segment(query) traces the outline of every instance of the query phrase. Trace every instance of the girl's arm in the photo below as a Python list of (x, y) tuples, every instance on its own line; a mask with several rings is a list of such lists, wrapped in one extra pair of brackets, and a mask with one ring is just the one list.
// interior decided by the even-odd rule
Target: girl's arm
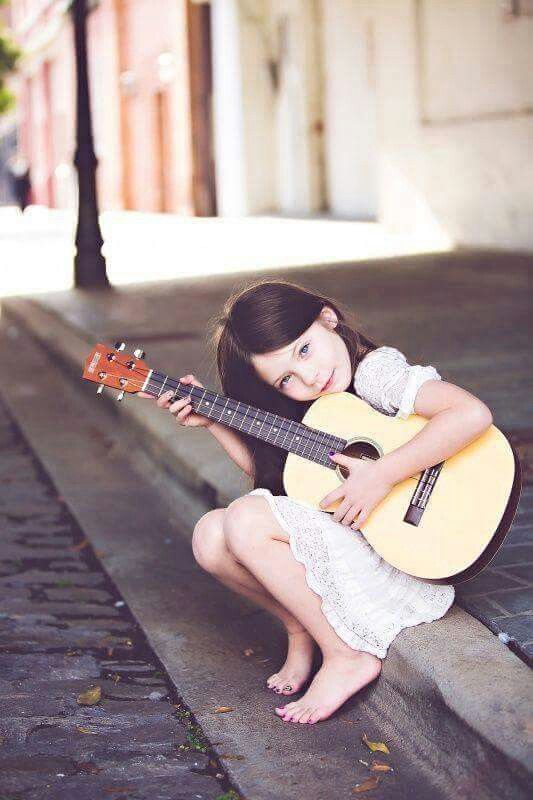
[(487, 430), (493, 421), (491, 411), (483, 402), (467, 391), (453, 384), (438, 380), (429, 380), (424, 383), (417, 392), (414, 409), (416, 413), (428, 419), (428, 423), (408, 442), (380, 458), (376, 463), (384, 480), (393, 485), (409, 477), (454, 455)]
[(342, 485), (325, 496), (320, 503), (320, 508), (326, 508), (336, 500), (341, 501), (333, 513), (333, 520), (359, 528), (395, 484), (452, 456), (487, 430), (492, 423), (492, 414), (485, 404), (467, 391), (447, 382), (432, 379), (424, 382), (417, 391), (414, 407), (414, 411), (430, 420), (411, 440), (373, 462), (362, 461), (342, 454), (333, 454), (332, 460), (349, 468), (349, 475)]
[(207, 429), (213, 435), (226, 451), (230, 457), (247, 475), (251, 476), (252, 472), (252, 460), (249, 450), (236, 433), (226, 426), (217, 422), (212, 422)]

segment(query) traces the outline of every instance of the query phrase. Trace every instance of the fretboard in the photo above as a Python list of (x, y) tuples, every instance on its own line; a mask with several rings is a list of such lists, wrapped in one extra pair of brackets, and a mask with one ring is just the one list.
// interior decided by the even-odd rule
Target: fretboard
[(142, 390), (158, 397), (170, 389), (174, 391), (175, 398), (189, 396), (193, 411), (228, 426), (263, 440), (281, 448), (334, 470), (338, 465), (329, 458), (329, 451), (342, 452), (347, 444), (345, 440), (309, 426), (222, 395), (210, 390), (181, 382), (162, 373), (151, 371)]

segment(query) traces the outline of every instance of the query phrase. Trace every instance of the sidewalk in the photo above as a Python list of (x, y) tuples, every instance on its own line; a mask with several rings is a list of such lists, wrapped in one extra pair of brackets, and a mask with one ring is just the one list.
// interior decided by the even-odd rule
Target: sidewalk
[[(520, 444), (532, 441), (531, 376), (525, 369), (529, 348), (527, 281), (532, 262), (525, 257), (491, 253), (467, 253), (413, 257), (357, 265), (317, 266), (307, 270), (277, 270), (274, 275), (291, 279), (338, 299), (357, 310), (362, 330), (379, 344), (391, 344), (403, 350), (412, 363), (433, 363), (444, 378), (473, 391), (493, 409), (495, 424)], [(22, 330), (27, 330), (46, 348), (62, 371), (79, 384), (82, 364), (94, 342), (126, 341), (127, 350), (144, 347), (148, 365), (177, 377), (192, 371), (207, 387), (220, 389), (205, 340), (206, 324), (230, 292), (252, 275), (230, 275), (119, 288), (109, 293), (69, 292), (44, 295), (30, 300), (12, 299), (2, 303), (3, 319), (14, 347)], [(401, 633), (391, 648), (385, 685), (396, 709), (401, 694), (413, 703), (413, 686), (426, 686), (425, 692), (504, 757), (525, 767), (528, 762), (525, 732), (527, 669), (505, 644), (457, 606), (442, 621)], [(178, 479), (209, 506), (224, 506), (252, 487), (213, 439), (196, 431), (176, 430), (175, 422), (159, 410), (126, 396), (124, 405), (112, 407), (159, 466)], [(516, 526), (517, 534), (503, 550), (504, 560), (488, 568), (457, 600), (497, 632), (502, 632), (524, 660), (531, 656), (531, 579), (533, 511), (530, 488), (526, 487)], [(103, 401), (111, 408), (116, 393), (105, 391)], [(87, 398), (96, 387), (84, 385)], [(495, 723), (494, 703), (501, 707)]]

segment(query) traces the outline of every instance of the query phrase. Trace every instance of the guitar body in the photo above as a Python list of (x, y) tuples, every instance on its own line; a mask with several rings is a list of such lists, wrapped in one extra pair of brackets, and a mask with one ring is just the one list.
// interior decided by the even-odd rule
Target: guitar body
[[(521, 486), (519, 462), (509, 442), (497, 427), (492, 424), (486, 432), (443, 464), (421, 518), (415, 526), (404, 519), (421, 473), (395, 485), (360, 528), (369, 543), (383, 559), (398, 569), (413, 576), (441, 583), (458, 583), (474, 576), (491, 560), (509, 529), (519, 500)], [(304, 424), (347, 440), (345, 455), (379, 457), (406, 443), (426, 425), (429, 420), (414, 414), (406, 420), (384, 415), (350, 393), (342, 392), (323, 396), (313, 403), (302, 420)], [(324, 495), (340, 486), (348, 473), (340, 464), (335, 471), (289, 451), (284, 468), (283, 483), (288, 496), (317, 508)], [(337, 501), (324, 510), (333, 513), (341, 501)]]
[[(489, 563), (503, 541), (515, 514), (521, 492), (521, 475), (518, 457), (506, 437), (492, 424), (486, 432), (445, 462), (430, 467), (396, 485), (373, 511), (361, 529), (368, 542), (384, 560), (405, 573), (437, 583), (458, 583), (473, 577)], [(352, 457), (376, 459), (408, 442), (429, 422), (419, 415), (412, 415), (406, 420), (382, 414), (351, 393), (343, 392), (323, 395), (311, 405), (300, 423), (205, 389), (186, 384), (146, 366), (142, 349), (126, 354), (124, 342), (114, 348), (99, 342), (85, 360), (83, 378), (98, 384), (98, 394), (107, 386), (119, 390), (118, 401), (127, 393), (144, 391), (158, 398), (165, 389), (172, 388), (176, 397), (187, 395), (195, 412), (288, 450), (282, 480), (287, 495), (318, 509), (323, 496), (341, 485), (349, 474), (346, 468), (328, 459), (330, 449)], [(324, 511), (333, 513), (339, 504), (338, 500)]]

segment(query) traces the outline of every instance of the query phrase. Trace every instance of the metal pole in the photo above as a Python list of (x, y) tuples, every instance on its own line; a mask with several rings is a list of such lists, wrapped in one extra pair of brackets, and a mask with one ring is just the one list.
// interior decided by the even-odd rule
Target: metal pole
[(76, 246), (76, 254), (74, 260), (75, 286), (86, 288), (101, 288), (109, 286), (105, 259), (101, 252), (103, 240), (99, 224), (96, 188), (96, 173), (97, 161), (94, 149), (92, 129), (87, 60), (87, 34), (86, 30), (87, 0), (72, 0), (71, 9), (74, 28), (77, 90), (76, 127), (76, 148), (74, 160), (78, 176), (78, 216), (75, 242)]

